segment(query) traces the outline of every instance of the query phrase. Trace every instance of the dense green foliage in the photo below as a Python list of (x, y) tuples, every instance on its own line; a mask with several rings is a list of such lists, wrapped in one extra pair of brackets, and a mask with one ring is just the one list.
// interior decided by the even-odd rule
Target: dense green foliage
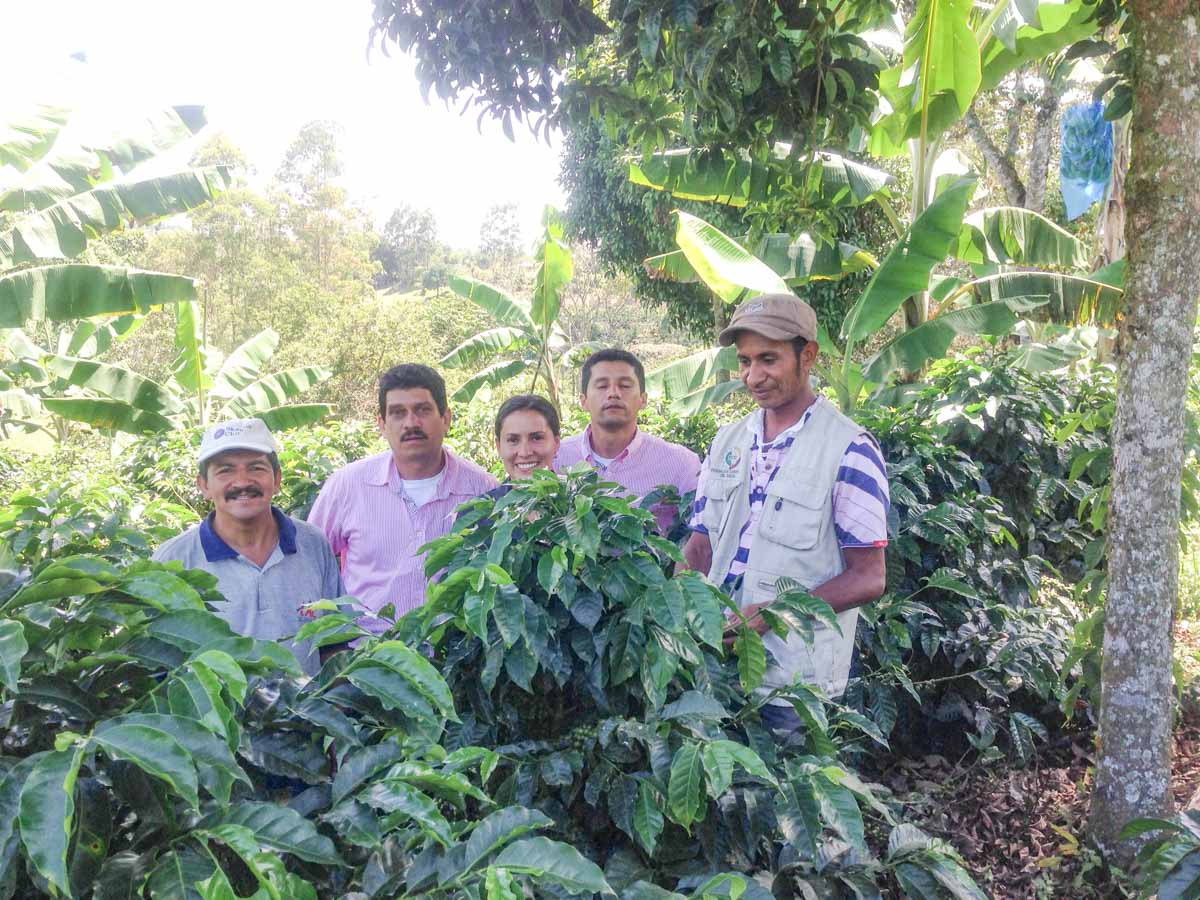
[(1200, 889), (1200, 813), (1188, 808), (1172, 820), (1145, 818), (1133, 820), (1124, 829), (1124, 836), (1145, 841), (1136, 857), (1140, 886), (1139, 898), (1155, 897), (1159, 900), (1182, 900), (1195, 896)]
[[(187, 790), (155, 789), (176, 824), (141, 822), (126, 777), (155, 786), (163, 776), (136, 761), (105, 755), (106, 721), (166, 729), (187, 753), (191, 725), (123, 716), (176, 716), (170, 684), (203, 677), (206, 649), (227, 652), (234, 636), (208, 616), (187, 633), (211, 635), (215, 643), (159, 650), (152, 660), (128, 652), (127, 641), (145, 641), (160, 617), (202, 610), (190, 598), (219, 602), (201, 576), (143, 562), (153, 546), (204, 512), (192, 487), (197, 431), (154, 436), (127, 445), (115, 463), (65, 448), (52, 458), (0, 454), (0, 478), (11, 499), (0, 517), (0, 538), (15, 557), (0, 564), (9, 585), (58, 581), (56, 589), (75, 590), (90, 577), (97, 592), (47, 599), (0, 614), (20, 623), (22, 672), (14, 675), (3, 738), (8, 779), (23, 779), (37, 763), (70, 765), (83, 747), (67, 872), (79, 870), (85, 808), (117, 811), (97, 865), (111, 878), (173, 867), (198, 880), (216, 874), (215, 864), (239, 892), (305, 879), (321, 896), (405, 890), (442, 872), (443, 889), (486, 893), (488, 865), (504, 850), (468, 870), (455, 868), (474, 829), (512, 827), (510, 842), (536, 840), (528, 825), (580, 854), (555, 858), (554, 869), (640, 898), (638, 879), (687, 895), (714, 872), (770, 873), (774, 890), (828, 895), (870, 884), (907, 890), (957, 870), (948, 849), (899, 823), (903, 813), (868, 775), (897, 753), (972, 753), (1032, 760), (1041, 742), (1064, 727), (1086, 727), (1095, 697), (1111, 382), (1104, 367), (1080, 370), (1076, 377), (1032, 375), (1018, 364), (1020, 351), (983, 350), (937, 363), (903, 408), (871, 406), (858, 413), (882, 441), (893, 497), (887, 595), (863, 609), (857, 670), (844, 700), (833, 704), (800, 686), (782, 694), (806, 723), (792, 744), (782, 746), (761, 729), (761, 644), (744, 631), (732, 647), (721, 642), (718, 629), (726, 600), (692, 575), (673, 575), (676, 546), (647, 532), (648, 514), (597, 488), (594, 476), (540, 477), (502, 498), (468, 505), (456, 532), (434, 545), (430, 565), (450, 572), (387, 640), (334, 659), (307, 688), (268, 669), (251, 641), (249, 660), (230, 652), (248, 683), (244, 701), (221, 695), (239, 736), (227, 772), (231, 793), (226, 803), (205, 787), (195, 762), (198, 812), (187, 813)], [(328, 472), (381, 446), (371, 425), (302, 428), (283, 437), (281, 505), (302, 515)], [(444, 721), (416, 688), (384, 686), (376, 673), (423, 646), (440, 674), (454, 713)], [(659, 404), (643, 412), (643, 427), (704, 451), (718, 425), (743, 413), (725, 405), (679, 420)], [(79, 710), (21, 700), (40, 696), (32, 686), (69, 674), (89, 690), (95, 720), (70, 719)], [(470, 456), (491, 450), (490, 416), (463, 409), (452, 442)], [(344, 866), (313, 862), (274, 841), (286, 823), (295, 833), (328, 841)], [(362, 753), (382, 760), (357, 790), (340, 794), (326, 748), (331, 743), (341, 771)], [(824, 607), (802, 593), (784, 593), (776, 625), (803, 629)], [(304, 632), (319, 641), (341, 642), (356, 626), (332, 606)], [(33, 863), (15, 875), (18, 895), (51, 876)], [(298, 779), (310, 786), (286, 806), (262, 804), (283, 799), (280, 779)], [(31, 853), (20, 839), (20, 786), (9, 782), (19, 834), (10, 852)], [(97, 610), (141, 604), (122, 619), (100, 624)], [(56, 728), (80, 736), (57, 749), (45, 743)], [(508, 876), (522, 878), (514, 851), (503, 859)], [(563, 423), (571, 434), (584, 424), (577, 410)], [(570, 854), (523, 843), (521, 853)], [(154, 584), (149, 601), (126, 593)], [(285, 871), (259, 857), (274, 851)]]
[[(653, 516), (598, 488), (596, 473), (586, 471), (561, 479), (541, 473), (496, 501), (480, 499), (464, 509), (453, 534), (433, 542), (426, 571), (448, 571), (418, 615), (400, 626), (410, 642), (426, 639), (456, 701), (462, 722), (448, 727), (449, 742), (497, 747), (503, 755), (495, 797), (549, 812), (570, 843), (604, 864), (609, 882), (619, 891), (645, 880), (673, 887), (730, 866), (776, 872), (774, 891), (812, 890), (838, 897), (851, 885), (865, 886), (891, 868), (902, 882), (909, 870), (893, 852), (884, 863), (871, 858), (863, 829), (863, 813), (889, 824), (893, 817), (878, 795), (838, 761), (837, 744), (882, 739), (866, 720), (800, 686), (773, 696), (793, 704), (807, 725), (786, 749), (758, 723), (754, 710), (772, 696), (757, 693), (766, 660), (760, 639), (751, 629), (739, 629), (730, 660), (722, 647), (723, 596), (694, 573), (669, 574), (681, 556), (674, 544), (653, 536)], [(796, 590), (777, 601), (781, 626), (811, 631), (813, 618), (831, 619), (827, 606)], [(849, 845), (826, 860), (821, 851), (833, 834)], [(774, 807), (762, 820), (752, 810)]]
[(1102, 366), (1077, 379), (1033, 375), (1014, 365), (1011, 352), (988, 358), (983, 353), (935, 364), (925, 386), (906, 409), (862, 409), (859, 416), (880, 440), (887, 460), (892, 503), (888, 553), (888, 594), (862, 610), (867, 627), (859, 631), (864, 676), (848, 695), (897, 745), (937, 751), (1002, 747), (1024, 760), (1034, 751), (1034, 736), (1045, 737), (1067, 708), (1097, 702), (1092, 626), (1103, 563), (1103, 521), (1090, 514), (1107, 488), (1108, 470), (1098, 451), (1107, 446), (1109, 374)]
[[(487, 873), (468, 871), (522, 834), (548, 826), (546, 817), (513, 808), (490, 820), (483, 812), (495, 806), (471, 779), (485, 781), (490, 750), (472, 749), (449, 755), (436, 744), (446, 718), (456, 718), (445, 685), (422, 656), (395, 641), (380, 641), (340, 656), (318, 678), (301, 685), (292, 655), (277, 645), (237, 636), (204, 606), (216, 600), (211, 575), (141, 562), (120, 568), (95, 557), (67, 557), (43, 567), (26, 583), (10, 583), (0, 594), (0, 640), (4, 645), (4, 762), (0, 785), (0, 895), (128, 896), (146, 891), (150, 897), (239, 896), (248, 888), (261, 897), (317, 898), (360, 888), (369, 896), (393, 896), (387, 882), (411, 868), (395, 854), (437, 844), (482, 847), (446, 877), (445, 895), (482, 881)], [(512, 877), (556, 880), (579, 888), (603, 885), (599, 873), (569, 848), (543, 838), (508, 852)], [(272, 802), (280, 786), (294, 779), (308, 786), (287, 805)]]
[(717, 2), (646, 0), (624, 0), (611, 4), (603, 21), (585, 3), (519, 5), (502, 11), (477, 8), (474, 4), (433, 0), (376, 0), (373, 33), (384, 46), (391, 43), (415, 54), (422, 90), (450, 101), (465, 95), (511, 132), (513, 117), (538, 131), (561, 115), (578, 122), (587, 118), (631, 123), (630, 145), (653, 149), (682, 140), (692, 145), (745, 147), (762, 159), (776, 140), (812, 146), (829, 132), (843, 139), (855, 125), (867, 128), (883, 57), (858, 35), (887, 21), (892, 5), (878, 0), (863, 0), (842, 16), (840, 4), (817, 2), (796, 6), (769, 2), (746, 7)]
[[(429, 566), (454, 570), (431, 592), (430, 602), (390, 634), (333, 657), (311, 682), (296, 681), (290, 653), (274, 644), (238, 637), (205, 608), (221, 602), (210, 575), (135, 559), (146, 550), (119, 539), (98, 543), (89, 509), (58, 504), (53, 544), (26, 539), (0, 590), (0, 641), (3, 645), (0, 781), (0, 897), (49, 893), (96, 896), (225, 897), (393, 896), (399, 890), (442, 896), (509, 896), (497, 884), (646, 897), (653, 881), (707, 898), (739, 884), (748, 897), (767, 895), (739, 872), (770, 872), (777, 888), (843, 896), (887, 880), (979, 897), (949, 848), (909, 826), (896, 825), (879, 857), (872, 852), (867, 828), (894, 824), (897, 812), (838, 758), (838, 745), (883, 739), (869, 721), (799, 686), (778, 695), (795, 704), (807, 723), (801, 738), (784, 750), (757, 724), (755, 687), (765, 664), (761, 643), (745, 629), (727, 660), (721, 644), (722, 596), (694, 575), (669, 575), (679, 550), (653, 534), (653, 517), (607, 492), (590, 472), (562, 480), (544, 475), (495, 502), (479, 500), (460, 519), (460, 531), (435, 543)], [(351, 617), (325, 602), (297, 637), (332, 644), (358, 633)], [(797, 591), (781, 598), (780, 614), (803, 629), (807, 617), (829, 615), (815, 599)], [(432, 663), (412, 648), (425, 638), (434, 646)]]

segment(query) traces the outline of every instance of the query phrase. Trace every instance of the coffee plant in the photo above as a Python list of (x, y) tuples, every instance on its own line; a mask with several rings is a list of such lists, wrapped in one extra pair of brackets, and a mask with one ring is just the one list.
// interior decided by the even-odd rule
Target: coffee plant
[[(482, 498), (465, 507), (453, 533), (430, 544), (426, 574), (439, 577), (424, 607), (397, 626), (407, 643), (427, 645), (453, 696), (461, 721), (448, 725), (446, 746), (492, 746), (501, 758), (493, 773), (496, 800), (540, 809), (552, 818), (564, 840), (601, 862), (612, 888), (645, 897), (639, 884), (684, 891), (722, 869), (769, 876), (774, 896), (853, 896), (888, 878), (951, 879), (956, 889), (974, 890), (946, 848), (905, 830), (881, 861), (866, 840), (869, 828), (893, 828), (896, 817), (880, 790), (865, 783), (842, 759), (842, 744), (886, 743), (870, 720), (801, 684), (766, 694), (761, 686), (768, 659), (759, 635), (743, 625), (726, 626), (730, 601), (695, 572), (672, 572), (682, 558), (676, 545), (654, 534), (654, 516), (604, 487), (593, 471), (582, 469), (561, 478), (540, 471), (499, 499)], [(774, 606), (773, 627), (812, 634), (813, 621), (836, 622), (829, 606), (787, 583)], [(804, 724), (787, 742), (763, 726), (758, 711), (767, 702), (790, 704)]]
[[(329, 647), (358, 639), (305, 682), (281, 648), (230, 633), (208, 575), (144, 561), (156, 544), (192, 523), (203, 509), (191, 495), (195, 434), (135, 442), (119, 463), (60, 453), (48, 462), (7, 454), (0, 461), (8, 499), (0, 515), (0, 897), (433, 897), (980, 896), (948, 847), (901, 822), (898, 804), (865, 774), (895, 752), (963, 752), (1028, 760), (1072, 711), (1087, 710), (1097, 681), (1111, 401), (1107, 386), (1014, 373), (1003, 355), (978, 354), (937, 364), (907, 409), (862, 408), (858, 418), (881, 439), (892, 491), (887, 594), (862, 610), (855, 677), (836, 703), (801, 683), (768, 694), (761, 683), (770, 658), (725, 597), (693, 573), (676, 572), (689, 499), (666, 490), (642, 501), (678, 510), (669, 533), (657, 533), (652, 516), (585, 472), (540, 473), (505, 496), (466, 505), (453, 532), (429, 546), (430, 601), (379, 638), (362, 634), (343, 598), (318, 602), (299, 637)], [(287, 434), (281, 504), (301, 515), (329, 471), (374, 449), (371, 428), (336, 426)], [(784, 581), (769, 625), (803, 634), (832, 618), (825, 604)], [(802, 727), (786, 739), (764, 727), (760, 710), (769, 703), (789, 705)], [(699, 443), (726, 415), (718, 411), (671, 434)], [(1156, 865), (1195, 855), (1177, 829)], [(683, 426), (647, 411), (653, 430)]]
[[(208, 574), (143, 561), (122, 567), (96, 557), (76, 556), (48, 563), (27, 581), (9, 581), (0, 594), (0, 896), (231, 898), (389, 897), (434, 845), (456, 852), (456, 863), (442, 866), (426, 888), (433, 895), (477, 896), (484, 882), (554, 884), (577, 893), (607, 890), (599, 870), (571, 848), (536, 834), (552, 824), (543, 814), (494, 802), (479, 786), (497, 762), (494, 751), (467, 746), (449, 752), (438, 743), (446, 720), (457, 719), (446, 684), (419, 653), (395, 641), (378, 641), (333, 658), (316, 679), (303, 683), (289, 650), (235, 634), (205, 607), (218, 599)], [(313, 634), (330, 631), (318, 617)]]
[(18, 561), (30, 566), (58, 558), (93, 553), (114, 563), (127, 563), (148, 557), (160, 542), (179, 533), (194, 518), (190, 509), (161, 499), (140, 496), (109, 473), (76, 481), (50, 476), (13, 493), (0, 511), (0, 548), (6, 548)]
[[(908, 408), (860, 408), (857, 416), (881, 440), (891, 491), (887, 595), (863, 608), (858, 643), (863, 677), (849, 686), (846, 701), (871, 718), (899, 749), (939, 752), (977, 750), (989, 757), (1007, 751), (1023, 762), (1035, 752), (1035, 744), (1078, 705), (1090, 709), (1091, 690), (1098, 686), (1098, 634), (1102, 632), (1102, 611), (1079, 607), (1092, 602), (1103, 567), (1103, 511), (1108, 481), (1107, 431), (1111, 416), (1111, 388), (1102, 369), (1096, 379), (1049, 378), (1024, 372), (1003, 355), (989, 361), (977, 354), (937, 362)], [(1091, 589), (1064, 590), (1063, 582)]]

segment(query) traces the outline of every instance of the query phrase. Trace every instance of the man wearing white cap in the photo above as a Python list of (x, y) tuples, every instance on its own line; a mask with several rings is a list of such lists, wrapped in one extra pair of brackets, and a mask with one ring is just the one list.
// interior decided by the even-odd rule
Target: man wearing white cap
[[(218, 589), (227, 601), (215, 611), (241, 635), (267, 640), (281, 640), (293, 636), (305, 620), (301, 607), (316, 600), (339, 598), (343, 592), (337, 561), (321, 529), (287, 516), (270, 502), (280, 489), (281, 473), (276, 440), (260, 418), (227, 421), (205, 431), (198, 456), (197, 485), (214, 510), (200, 523), (161, 545), (152, 558), (157, 561), (179, 560), (185, 567), (205, 570), (218, 578)], [(304, 671), (311, 676), (320, 667), (317, 650), (288, 642)]]
[[(812, 390), (808, 377), (818, 352), (816, 315), (808, 304), (787, 293), (755, 297), (739, 307), (719, 339), (722, 345), (736, 344), (740, 377), (760, 409), (719, 431), (703, 466), (690, 525), (693, 533), (683, 551), (690, 566), (730, 592), (775, 659), (764, 683), (770, 688), (786, 686), (799, 678), (836, 697), (844, 691), (848, 678), (859, 606), (878, 598), (885, 588), (884, 548), (887, 543), (888, 484), (880, 447), (869, 434)], [(758, 611), (772, 603), (780, 576), (790, 577), (835, 609), (841, 633), (819, 626), (811, 648), (798, 634), (783, 639), (772, 633)], [(772, 726), (790, 730), (800, 724), (792, 709), (782, 705), (762, 711)]]

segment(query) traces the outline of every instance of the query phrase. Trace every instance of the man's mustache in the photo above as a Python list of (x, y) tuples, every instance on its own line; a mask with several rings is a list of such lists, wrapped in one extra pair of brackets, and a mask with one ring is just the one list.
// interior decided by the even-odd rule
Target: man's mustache
[(426, 439), (427, 435), (421, 430), (414, 430), (412, 431), (404, 432), (401, 437), (401, 441), (405, 441), (414, 438)]
[(263, 493), (259, 488), (253, 487), (233, 488), (225, 493), (224, 498), (228, 501), (244, 497), (249, 498), (263, 497)]

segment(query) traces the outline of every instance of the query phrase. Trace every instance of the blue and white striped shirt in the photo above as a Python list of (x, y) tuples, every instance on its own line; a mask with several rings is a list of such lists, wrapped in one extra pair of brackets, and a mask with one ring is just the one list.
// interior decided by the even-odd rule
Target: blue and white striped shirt
[[(832, 493), (832, 510), (835, 533), (841, 548), (882, 547), (887, 545), (887, 517), (890, 502), (886, 470), (879, 446), (869, 432), (863, 431), (848, 445), (840, 463)], [(797, 423), (786, 429), (769, 442), (763, 441), (763, 415), (754, 416), (748, 425), (752, 432), (749, 513), (740, 530), (739, 546), (723, 583), (731, 584), (745, 572), (756, 525), (772, 480), (781, 467), (785, 455), (810, 417), (817, 403), (829, 402), (819, 396)], [(707, 458), (702, 467), (689, 526), (693, 531), (708, 534), (708, 529), (702, 524), (700, 514), (707, 504), (705, 493), (708, 470)]]

